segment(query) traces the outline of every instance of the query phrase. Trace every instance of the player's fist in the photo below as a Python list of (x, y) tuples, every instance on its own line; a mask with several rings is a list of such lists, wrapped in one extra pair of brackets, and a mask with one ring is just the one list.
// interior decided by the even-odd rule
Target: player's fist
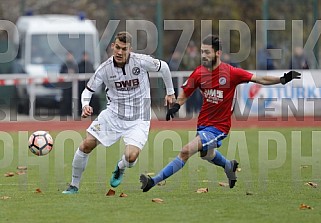
[(166, 120), (168, 121), (172, 118), (174, 118), (175, 113), (177, 113), (179, 111), (180, 107), (181, 106), (177, 103), (175, 103), (167, 112), (166, 116)]
[(280, 82), (284, 85), (294, 79), (301, 79), (301, 73), (294, 71), (289, 71), (288, 73), (284, 73), (284, 77), (283, 75), (280, 79)]
[(93, 112), (93, 108), (91, 106), (87, 105), (86, 105), (82, 108), (82, 112), (81, 117), (86, 118), (89, 116), (91, 116)]

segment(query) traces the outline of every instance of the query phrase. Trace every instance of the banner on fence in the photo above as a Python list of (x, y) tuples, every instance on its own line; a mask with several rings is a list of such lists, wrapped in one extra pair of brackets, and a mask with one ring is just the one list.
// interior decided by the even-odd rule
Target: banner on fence
[[(252, 116), (321, 116), (321, 88), (320, 84), (321, 74), (318, 70), (306, 70), (302, 72), (302, 80), (295, 80), (285, 85), (280, 85), (264, 86), (253, 83), (243, 84), (238, 87), (238, 98), (235, 109), (235, 114), (245, 116), (247, 115)], [(268, 71), (262, 72), (256, 75), (265, 75), (282, 76), (283, 72), (279, 70), (277, 71)]]

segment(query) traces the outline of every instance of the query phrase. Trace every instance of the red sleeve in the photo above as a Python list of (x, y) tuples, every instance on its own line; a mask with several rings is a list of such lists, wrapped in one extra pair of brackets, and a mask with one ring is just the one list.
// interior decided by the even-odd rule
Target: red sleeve
[(182, 86), (181, 86), (186, 96), (188, 97), (193, 93), (195, 89), (199, 87), (199, 82), (198, 84), (199, 76), (199, 69), (195, 69), (193, 72), (184, 83)]
[(231, 73), (237, 77), (236, 80), (237, 80), (237, 84), (246, 83), (248, 83), (251, 79), (253, 75), (253, 74), (241, 68), (232, 67), (231, 65)]

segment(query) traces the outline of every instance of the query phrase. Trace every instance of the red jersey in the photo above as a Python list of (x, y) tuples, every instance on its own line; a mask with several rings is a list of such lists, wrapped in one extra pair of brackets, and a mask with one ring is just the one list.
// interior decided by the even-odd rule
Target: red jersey
[(236, 85), (243, 83), (248, 83), (254, 75), (240, 68), (236, 68), (228, 64), (222, 62), (214, 71), (210, 71), (203, 66), (197, 67), (187, 80), (182, 87), (187, 97), (190, 96), (196, 88), (199, 88), (203, 97), (203, 103), (198, 118), (197, 126), (212, 126), (227, 134), (229, 132), (231, 125), (231, 117), (234, 106), (234, 100), (236, 93)]

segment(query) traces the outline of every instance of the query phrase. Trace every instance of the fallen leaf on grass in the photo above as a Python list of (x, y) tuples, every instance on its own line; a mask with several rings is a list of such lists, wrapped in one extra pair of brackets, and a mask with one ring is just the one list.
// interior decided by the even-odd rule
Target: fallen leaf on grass
[(17, 169), (20, 170), (27, 170), (27, 166), (18, 166)]
[(38, 187), (35, 191), (35, 193), (42, 193), (41, 189), (39, 188)]
[(208, 192), (208, 188), (201, 188), (197, 189), (196, 193), (207, 193)]
[(230, 185), (228, 183), (222, 182), (217, 183), (220, 185), (218, 186), (227, 187)]
[(159, 203), (163, 203), (164, 201), (162, 199), (158, 198), (154, 198), (153, 200), (152, 198), (152, 202)]
[(247, 190), (246, 195), (253, 195), (253, 192), (249, 191), (248, 192)]
[(304, 184), (310, 186), (312, 186), (310, 187), (317, 188), (318, 185), (316, 183), (312, 182), (308, 182)]
[(109, 189), (109, 190), (106, 194), (106, 196), (114, 196), (115, 195), (115, 191), (111, 189)]
[(164, 186), (166, 184), (166, 180), (160, 182), (156, 185), (160, 186)]
[(21, 170), (19, 171), (17, 171), (16, 174), (18, 175), (22, 175), (26, 174), (26, 172)]
[(0, 196), (0, 200), (6, 200), (12, 198), (8, 196), (2, 196), (1, 198)]
[(302, 169), (310, 167), (307, 165), (302, 165), (301, 168)]
[(14, 176), (14, 173), (12, 172), (8, 172), (3, 175), (6, 177), (10, 177)]
[(124, 193), (121, 193), (119, 197), (127, 197), (128, 195)]
[(303, 203), (302, 203), (299, 208), (301, 210), (309, 209), (313, 210), (313, 207), (310, 206)]

